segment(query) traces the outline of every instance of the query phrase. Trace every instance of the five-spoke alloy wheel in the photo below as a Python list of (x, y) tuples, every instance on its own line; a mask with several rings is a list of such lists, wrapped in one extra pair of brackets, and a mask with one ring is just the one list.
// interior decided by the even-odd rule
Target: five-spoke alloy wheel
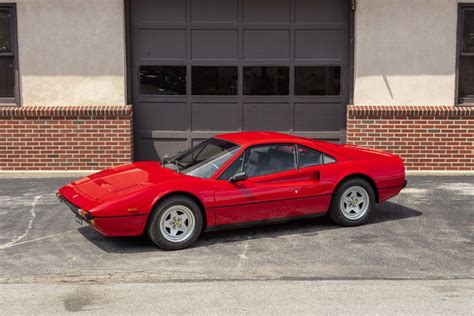
[(174, 242), (181, 242), (187, 239), (192, 233), (194, 229), (195, 223), (195, 219), (194, 215), (190, 209), (186, 206), (182, 205), (173, 205), (164, 211), (164, 213), (161, 217), (160, 224), (160, 231), (163, 236), (169, 241)]
[(353, 178), (346, 181), (339, 186), (333, 197), (329, 214), (332, 220), (338, 224), (345, 226), (355, 226), (363, 224), (367, 221), (375, 203), (375, 194), (371, 185), (365, 180), (358, 178)]
[(369, 196), (367, 192), (363, 187), (358, 186), (354, 186), (349, 188), (342, 194), (342, 198), (340, 200), (340, 207), (345, 217), (351, 220), (356, 220), (364, 216), (367, 211), (369, 207)]
[(200, 235), (203, 225), (203, 220), (201, 211), (198, 205), (193, 200), (186, 196), (176, 195), (165, 199), (156, 206), (149, 220), (147, 231), (149, 238), (159, 247), (168, 250), (176, 250), (185, 248), (192, 244)]

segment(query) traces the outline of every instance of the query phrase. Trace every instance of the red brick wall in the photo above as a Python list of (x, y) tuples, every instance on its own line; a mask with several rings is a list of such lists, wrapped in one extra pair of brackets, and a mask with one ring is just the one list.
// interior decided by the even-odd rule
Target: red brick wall
[(393, 153), (402, 157), (408, 170), (474, 170), (474, 107), (422, 106), (349, 106), (347, 117), (347, 142), (353, 144), (381, 150)]
[(97, 170), (132, 161), (132, 111), (130, 106), (23, 106), (21, 107), (0, 107), (0, 170)]

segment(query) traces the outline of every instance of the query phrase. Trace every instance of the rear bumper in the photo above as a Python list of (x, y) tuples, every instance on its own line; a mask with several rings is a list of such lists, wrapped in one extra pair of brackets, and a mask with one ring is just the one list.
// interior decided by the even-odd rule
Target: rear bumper
[(127, 216), (107, 217), (95, 217), (87, 212), (83, 212), (80, 208), (69, 201), (63, 196), (57, 192), (57, 197), (60, 202), (68, 206), (71, 211), (77, 216), (80, 217), (98, 232), (105, 236), (112, 237), (138, 236), (143, 233), (147, 220), (147, 214), (140, 214)]
[(401, 186), (392, 187), (384, 188), (379, 189), (378, 196), (379, 194), (378, 201), (380, 203), (389, 199), (397, 195), (406, 187), (408, 183), (406, 179), (405, 178), (403, 185)]

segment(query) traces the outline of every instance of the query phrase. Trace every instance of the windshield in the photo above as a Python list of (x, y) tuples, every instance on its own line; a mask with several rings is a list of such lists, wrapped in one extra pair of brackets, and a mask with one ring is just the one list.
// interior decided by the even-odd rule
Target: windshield
[(219, 170), (240, 148), (240, 147), (230, 142), (224, 140), (213, 138), (211, 138), (169, 159), (164, 162), (164, 167), (176, 170), (179, 172), (192, 176), (203, 178), (209, 178)]

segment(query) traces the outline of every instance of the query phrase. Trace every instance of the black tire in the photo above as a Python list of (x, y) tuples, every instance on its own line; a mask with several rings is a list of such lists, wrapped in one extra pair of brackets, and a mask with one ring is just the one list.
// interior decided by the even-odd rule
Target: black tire
[[(201, 233), (203, 225), (203, 217), (199, 206), (190, 197), (179, 195), (172, 196), (161, 201), (156, 205), (149, 219), (147, 227), (147, 233), (150, 239), (160, 248), (166, 250), (177, 250), (186, 248), (193, 244), (197, 240)], [(167, 238), (160, 228), (161, 222), (163, 217), (170, 208), (176, 206), (183, 206), (189, 209), (194, 217), (194, 227), (187, 238), (181, 241), (172, 241)]]
[[(375, 203), (375, 194), (373, 188), (366, 180), (359, 178), (352, 178), (342, 183), (338, 188), (333, 196), (328, 214), (335, 223), (344, 226), (356, 226), (365, 224), (369, 218), (373, 210)], [(360, 214), (349, 214), (348, 210), (344, 211), (343, 207), (348, 204), (341, 205), (341, 200), (345, 198), (347, 199), (351, 196), (342, 196), (350, 189), (357, 189), (359, 192), (361, 187), (368, 194), (368, 208), (364, 212), (360, 212)], [(362, 198), (363, 193), (359, 195)], [(354, 200), (358, 202), (360, 200)]]

